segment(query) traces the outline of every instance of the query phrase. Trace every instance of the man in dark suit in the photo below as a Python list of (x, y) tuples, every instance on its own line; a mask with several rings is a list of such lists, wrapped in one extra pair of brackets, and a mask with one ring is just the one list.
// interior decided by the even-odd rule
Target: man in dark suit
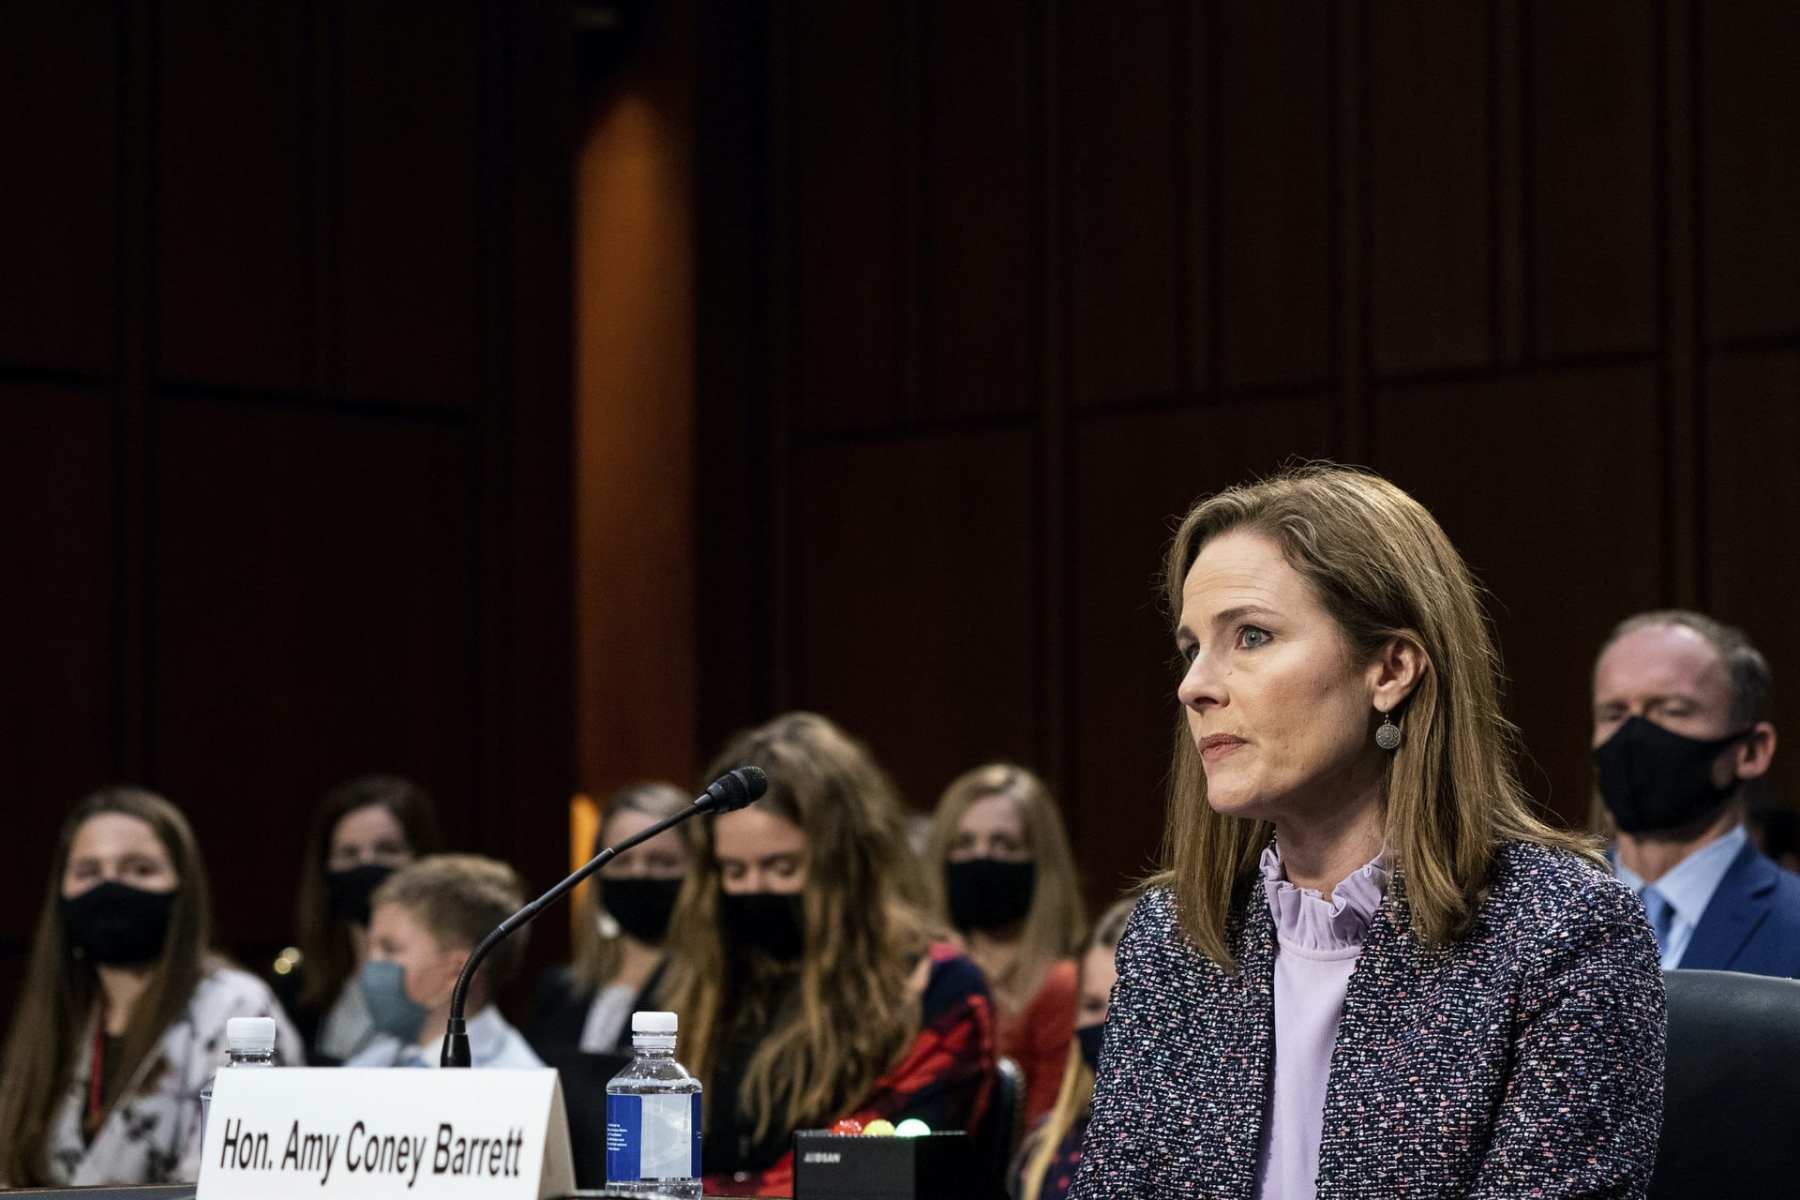
[(1618, 625), (1601, 649), (1593, 677), (1593, 742), (1600, 794), (1618, 832), (1612, 859), (1617, 876), (1641, 896), (1658, 940), (1664, 968), (1711, 969), (1800, 978), (1800, 877), (1781, 869), (1751, 845), (1744, 828), (1744, 788), (1767, 772), (1777, 746), (1776, 729), (1768, 719), (1770, 671), (1766, 660), (1741, 631), (1693, 611), (1665, 611), (1637, 615)]

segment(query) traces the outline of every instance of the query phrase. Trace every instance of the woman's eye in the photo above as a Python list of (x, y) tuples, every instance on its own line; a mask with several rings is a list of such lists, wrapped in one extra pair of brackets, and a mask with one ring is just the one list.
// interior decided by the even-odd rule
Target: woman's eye
[(1266, 630), (1252, 626), (1245, 626), (1240, 629), (1239, 636), (1239, 645), (1244, 648), (1253, 649), (1268, 643), (1271, 639), (1271, 635)]

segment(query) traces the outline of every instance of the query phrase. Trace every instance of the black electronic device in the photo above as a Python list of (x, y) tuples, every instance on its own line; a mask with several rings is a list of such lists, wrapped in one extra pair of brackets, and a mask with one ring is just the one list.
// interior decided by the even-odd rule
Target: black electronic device
[(972, 1141), (965, 1132), (940, 1132), (911, 1137), (831, 1134), (823, 1131), (800, 1131), (794, 1138), (794, 1200), (993, 1200)]

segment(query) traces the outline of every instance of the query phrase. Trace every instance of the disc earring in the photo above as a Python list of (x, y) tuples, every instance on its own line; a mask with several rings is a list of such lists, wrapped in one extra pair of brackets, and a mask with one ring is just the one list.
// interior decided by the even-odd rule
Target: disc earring
[(1375, 741), (1378, 747), (1389, 752), (1395, 751), (1402, 744), (1402, 733), (1400, 728), (1394, 721), (1391, 713), (1383, 713), (1383, 722), (1375, 732)]

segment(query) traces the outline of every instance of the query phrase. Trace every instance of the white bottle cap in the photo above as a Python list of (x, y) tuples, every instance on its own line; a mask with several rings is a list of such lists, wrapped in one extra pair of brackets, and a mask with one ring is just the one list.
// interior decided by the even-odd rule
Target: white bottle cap
[(268, 1017), (240, 1017), (227, 1020), (226, 1033), (230, 1049), (240, 1053), (265, 1053), (273, 1051), (276, 1041), (277, 1026), (275, 1021)]
[(633, 1014), (631, 1031), (635, 1034), (676, 1035), (678, 1023), (677, 1014), (670, 1012), (638, 1011)]

